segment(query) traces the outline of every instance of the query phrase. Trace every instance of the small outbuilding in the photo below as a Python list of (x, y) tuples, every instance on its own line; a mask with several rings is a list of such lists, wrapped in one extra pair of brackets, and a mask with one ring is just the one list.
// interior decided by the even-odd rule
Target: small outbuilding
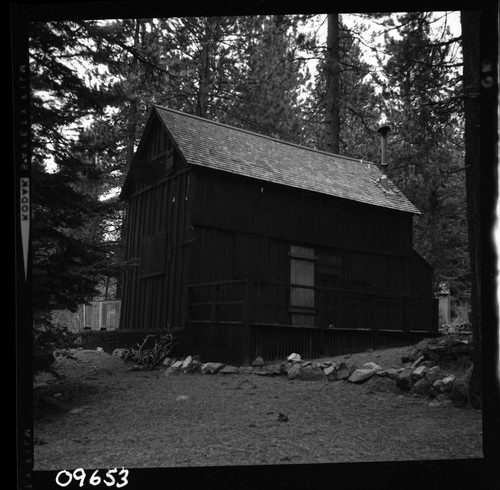
[(266, 359), (284, 358), (293, 351), (305, 357), (322, 356), (381, 346), (403, 345), (437, 333), (438, 311), (432, 284), (433, 271), (428, 263), (413, 250), (413, 216), (420, 213), (383, 173), (376, 164), (307, 148), (156, 105), (152, 110), (120, 195), (127, 203), (123, 234), (126, 269), (123, 277), (120, 331), (150, 333), (172, 328), (184, 353), (199, 355), (202, 360), (246, 364), (259, 355)]

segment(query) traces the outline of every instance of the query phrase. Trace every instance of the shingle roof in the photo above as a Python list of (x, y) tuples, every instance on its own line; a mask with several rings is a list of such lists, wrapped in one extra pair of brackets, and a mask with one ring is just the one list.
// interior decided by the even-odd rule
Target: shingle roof
[(174, 140), (188, 164), (210, 168), (270, 182), (382, 207), (413, 213), (420, 214), (417, 208), (389, 181), (390, 189), (394, 192), (386, 192), (377, 181), (382, 174), (376, 164), (311, 149), (205, 119), (155, 105), (155, 110)]

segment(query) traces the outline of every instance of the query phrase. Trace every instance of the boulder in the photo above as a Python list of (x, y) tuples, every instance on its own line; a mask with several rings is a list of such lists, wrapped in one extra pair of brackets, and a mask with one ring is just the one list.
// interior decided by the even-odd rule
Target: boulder
[(252, 366), (257, 367), (265, 366), (264, 365), (264, 359), (260, 356), (259, 356), (252, 362)]
[(425, 374), (426, 378), (432, 383), (441, 377), (442, 377), (442, 374), (440, 369), (437, 365), (432, 367), (428, 368)]
[(181, 368), (178, 366), (176, 366), (173, 364), (167, 368), (164, 373), (164, 376), (168, 376), (174, 374), (178, 374), (181, 372)]
[(192, 356), (187, 356), (189, 357), (186, 357), (182, 364), (182, 369), (185, 371), (189, 369), (190, 365), (191, 364), (193, 359)]
[(412, 375), (413, 371), (411, 368), (405, 368), (404, 370), (400, 372), (396, 381), (396, 383), (397, 387), (404, 391), (409, 391), (411, 388), (413, 384), (413, 379)]
[(386, 393), (395, 393), (396, 385), (394, 380), (388, 377), (373, 376), (372, 378), (368, 380), (367, 385), (367, 391), (371, 393), (381, 392)]
[(166, 357), (163, 361), (163, 366), (167, 367), (167, 368), (173, 364), (174, 360), (172, 358), (168, 357)]
[(229, 365), (225, 365), (219, 372), (219, 373), (228, 375), (229, 374), (239, 374), (239, 371), (237, 367)]
[(399, 376), (399, 375), (403, 370), (404, 368), (390, 368), (386, 370), (385, 371), (385, 375), (390, 378), (394, 380), (397, 380)]
[(365, 363), (362, 367), (362, 369), (372, 369), (378, 371), (382, 370), (382, 367), (377, 364), (373, 362), (367, 362), (369, 363)]
[(418, 366), (423, 362), (425, 358), (424, 356), (417, 357), (419, 358), (415, 360), (411, 367), (414, 369)]
[(197, 359), (193, 359), (189, 366), (185, 369), (185, 372), (193, 373), (198, 372), (201, 370), (201, 365), (202, 363)]
[(287, 357), (287, 361), (296, 362), (301, 361), (301, 357), (300, 355), (296, 353), (292, 353)]
[(338, 367), (337, 372), (336, 370), (337, 375), (337, 379), (340, 380), (346, 379), (348, 378), (350, 374), (350, 370), (348, 366), (345, 362), (341, 362)]
[(321, 381), (327, 379), (322, 369), (316, 366), (309, 365), (301, 368), (297, 378), (298, 379), (306, 381)]
[(443, 392), (451, 392), (455, 383), (455, 376), (453, 375), (449, 375), (442, 379), (442, 388), (441, 388)]
[(220, 370), (224, 368), (224, 364), (216, 362), (209, 362), (201, 365), (201, 370), (202, 374), (215, 374), (219, 372)]
[(427, 369), (427, 367), (425, 366), (420, 366), (416, 368), (415, 368), (412, 373), (413, 378), (415, 381), (419, 380), (424, 377), (425, 377)]
[(122, 359), (129, 351), (128, 349), (122, 348), (117, 348), (112, 352), (112, 356), (117, 357)]
[(441, 393), (442, 389), (443, 383), (442, 379), (438, 378), (432, 383), (432, 387), (437, 393)]
[(299, 376), (301, 371), (301, 367), (300, 363), (294, 363), (290, 368), (287, 373), (287, 378), (291, 380), (297, 379)]
[(411, 388), (411, 392), (415, 394), (422, 395), (426, 395), (431, 387), (431, 383), (424, 377), (422, 377), (415, 382)]
[(240, 366), (238, 369), (239, 374), (247, 375), (250, 374), (254, 373), (256, 371), (250, 366)]
[(325, 374), (327, 380), (330, 381), (337, 381), (339, 380), (338, 375), (338, 371), (336, 370), (334, 370), (327, 375)]
[(336, 370), (336, 366), (334, 365), (329, 365), (331, 366), (324, 367), (323, 370), (324, 373), (327, 377), (330, 374), (335, 372)]
[(361, 383), (367, 380), (373, 376), (377, 371), (377, 369), (369, 368), (360, 368), (362, 369), (357, 369), (348, 377), (348, 381), (354, 383)]

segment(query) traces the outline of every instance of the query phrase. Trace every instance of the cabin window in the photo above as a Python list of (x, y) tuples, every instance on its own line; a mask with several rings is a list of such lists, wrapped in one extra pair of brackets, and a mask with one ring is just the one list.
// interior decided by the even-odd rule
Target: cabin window
[(174, 151), (172, 150), (163, 154), (157, 158), (152, 161), (152, 166), (155, 178), (159, 178), (170, 173), (174, 170)]
[(147, 277), (166, 273), (167, 255), (168, 248), (167, 243), (167, 234), (164, 232), (146, 237), (143, 241), (141, 257), (141, 277)]
[(291, 324), (301, 326), (314, 326), (316, 313), (315, 306), (315, 253), (313, 248), (292, 245), (290, 248), (290, 304)]

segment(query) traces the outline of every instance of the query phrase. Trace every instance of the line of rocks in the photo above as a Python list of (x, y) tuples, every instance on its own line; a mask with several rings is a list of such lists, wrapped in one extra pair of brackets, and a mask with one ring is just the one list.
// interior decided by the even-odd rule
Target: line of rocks
[[(285, 376), (290, 380), (317, 381), (344, 381), (356, 384), (365, 384), (370, 392), (383, 392), (406, 393), (431, 398), (430, 406), (443, 406), (451, 404), (460, 408), (469, 403), (468, 386), (471, 367), (461, 379), (449, 373), (442, 366), (464, 358), (469, 359), (472, 353), (471, 340), (448, 336), (443, 338), (423, 340), (410, 349), (409, 354), (401, 358), (402, 366), (385, 368), (371, 361), (359, 366), (347, 360), (339, 362), (327, 361), (304, 361), (298, 353), (291, 353), (285, 362), (275, 363), (266, 363), (262, 357), (257, 357), (250, 366), (239, 367), (218, 362), (201, 362), (198, 356), (190, 355), (181, 359), (166, 358), (163, 362), (165, 376), (184, 373), (200, 373), (206, 375), (232, 375), (237, 374), (267, 376)], [(114, 355), (121, 355), (116, 350)]]

